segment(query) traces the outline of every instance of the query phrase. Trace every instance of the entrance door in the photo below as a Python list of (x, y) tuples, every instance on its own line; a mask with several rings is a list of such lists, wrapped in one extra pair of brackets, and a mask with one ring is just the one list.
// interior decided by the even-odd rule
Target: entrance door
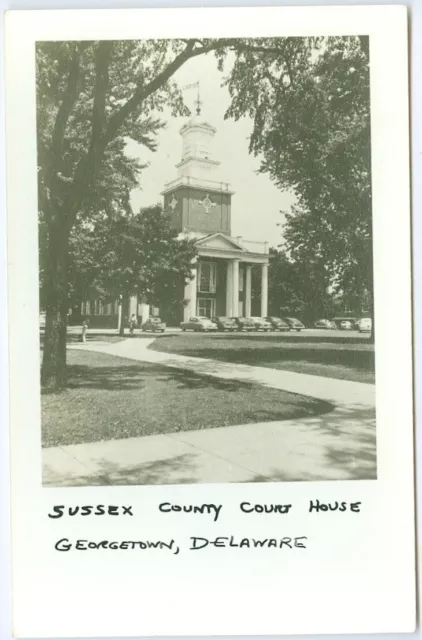
[(205, 317), (210, 318), (214, 317), (215, 313), (215, 299), (211, 298), (198, 298), (198, 316), (202, 316)]

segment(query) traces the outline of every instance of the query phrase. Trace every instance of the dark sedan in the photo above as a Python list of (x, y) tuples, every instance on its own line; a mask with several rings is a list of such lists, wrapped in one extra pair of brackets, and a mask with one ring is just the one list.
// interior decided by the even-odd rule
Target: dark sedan
[(223, 331), (236, 331), (238, 328), (238, 326), (233, 318), (227, 317), (222, 317), (221, 316), (213, 318), (213, 322), (217, 325), (218, 330)]
[(284, 317), (283, 320), (288, 324), (291, 329), (299, 332), (303, 329), (305, 329), (305, 325), (299, 320), (296, 318), (288, 317)]
[(274, 331), (290, 331), (290, 327), (289, 325), (285, 320), (278, 317), (266, 317), (265, 319), (270, 323)]
[(238, 331), (252, 331), (256, 330), (254, 321), (250, 318), (243, 317), (240, 317), (236, 318), (231, 318), (233, 319), (237, 326)]
[(164, 332), (166, 328), (166, 324), (158, 317), (149, 317), (142, 325), (142, 331), (160, 332)]

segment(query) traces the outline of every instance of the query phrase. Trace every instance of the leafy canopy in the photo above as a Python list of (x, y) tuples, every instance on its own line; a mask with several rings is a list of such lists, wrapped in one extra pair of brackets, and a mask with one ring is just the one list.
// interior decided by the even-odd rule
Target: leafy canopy
[(196, 249), (193, 241), (179, 236), (171, 227), (168, 215), (164, 213), (161, 204), (142, 209), (137, 215), (109, 219), (94, 227), (72, 235), (70, 271), (75, 298), (88, 299), (94, 295), (107, 300), (112, 300), (120, 297), (127, 298), (132, 295), (138, 295), (147, 303), (157, 306), (172, 299), (180, 294), (179, 286), (181, 280), (191, 279), (192, 261), (196, 254)]
[(254, 49), (237, 52), (232, 72), (226, 81), (232, 100), (225, 117), (237, 119), (246, 116), (253, 118), (253, 129), (250, 141), (250, 152), (261, 158), (260, 171), (268, 174), (280, 189), (293, 191), (298, 202), (285, 219), (285, 248), (295, 261), (307, 261), (312, 256), (326, 266), (323, 272), (329, 279), (329, 283), (339, 290), (357, 293), (372, 289), (372, 235), (370, 167), (370, 120), (368, 39), (363, 37), (263, 39)]

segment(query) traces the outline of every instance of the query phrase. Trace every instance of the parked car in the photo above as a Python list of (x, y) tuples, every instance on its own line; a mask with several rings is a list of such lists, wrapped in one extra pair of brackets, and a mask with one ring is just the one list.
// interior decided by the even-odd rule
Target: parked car
[(290, 329), (299, 332), (303, 329), (305, 329), (305, 325), (299, 320), (295, 318), (289, 317), (284, 317), (283, 320), (289, 325)]
[(357, 328), (359, 332), (371, 332), (372, 330), (372, 319), (370, 318), (362, 318), (357, 321)]
[(235, 322), (239, 331), (254, 331), (255, 329), (255, 325), (252, 319), (250, 318), (243, 317), (240, 317), (236, 318), (232, 318)]
[(218, 326), (207, 317), (190, 317), (189, 321), (180, 323), (180, 326), (183, 332), (184, 331), (190, 330), (195, 332), (216, 331)]
[(264, 318), (258, 317), (251, 317), (250, 320), (252, 320), (255, 328), (257, 330), (267, 331), (271, 331), (272, 329), (272, 325), (269, 321)]
[(336, 326), (334, 322), (326, 319), (320, 319), (314, 323), (314, 327), (316, 328), (323, 329), (331, 329), (336, 328)]
[(340, 329), (345, 330), (352, 330), (354, 324), (352, 320), (341, 320), (338, 325)]
[(290, 327), (289, 325), (285, 320), (278, 317), (267, 317), (266, 319), (271, 325), (273, 330), (276, 331), (290, 331)]
[(159, 317), (149, 317), (141, 326), (142, 331), (160, 332), (164, 332), (166, 328), (166, 323), (162, 322)]
[(333, 318), (333, 322), (335, 323), (335, 328), (337, 329), (346, 330), (350, 330), (354, 328), (356, 322), (356, 318), (352, 317), (348, 317), (340, 316), (341, 317), (337, 317)]
[(233, 318), (218, 316), (220, 317), (216, 317), (212, 320), (217, 326), (218, 330), (223, 331), (236, 331), (238, 328), (238, 326)]

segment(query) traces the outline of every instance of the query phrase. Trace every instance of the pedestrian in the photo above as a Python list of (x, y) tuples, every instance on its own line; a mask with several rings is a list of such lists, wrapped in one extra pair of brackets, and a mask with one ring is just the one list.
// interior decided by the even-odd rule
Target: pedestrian
[(137, 319), (135, 314), (133, 313), (130, 318), (129, 325), (130, 329), (130, 333), (133, 335), (135, 327), (136, 327), (137, 323)]
[(82, 342), (86, 342), (87, 333), (88, 325), (88, 321), (85, 319), (83, 319), (82, 325), (81, 336), (81, 340)]

